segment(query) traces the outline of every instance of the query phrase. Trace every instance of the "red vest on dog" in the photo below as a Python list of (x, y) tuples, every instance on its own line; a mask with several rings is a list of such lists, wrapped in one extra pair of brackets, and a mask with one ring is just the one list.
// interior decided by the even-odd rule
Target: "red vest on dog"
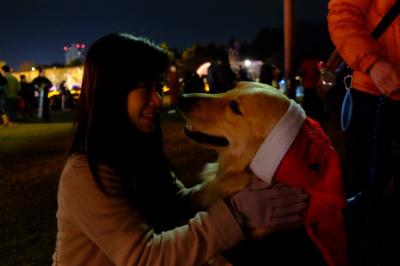
[(347, 244), (342, 211), (345, 206), (345, 201), (343, 193), (341, 169), (339, 157), (337, 153), (334, 149), (330, 140), (318, 123), (309, 118), (306, 118), (297, 136), (282, 160), (275, 173), (274, 180), (283, 182), (291, 185), (303, 187), (310, 195), (310, 204), (305, 219), (306, 230), (309, 236), (319, 249), (328, 265), (334, 266), (340, 266), (349, 265), (347, 254)]

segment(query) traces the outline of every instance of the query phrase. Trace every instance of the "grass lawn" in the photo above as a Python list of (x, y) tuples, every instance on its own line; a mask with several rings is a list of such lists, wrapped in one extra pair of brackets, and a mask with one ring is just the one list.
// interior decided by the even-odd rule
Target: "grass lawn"
[[(55, 113), (52, 123), (44, 124), (40, 123), (20, 124), (12, 127), (0, 128), (0, 207), (1, 211), (0, 220), (0, 265), (51, 265), (51, 258), (54, 248), (56, 233), (56, 215), (57, 204), (56, 197), (58, 180), (65, 158), (65, 154), (70, 141), (72, 114)], [(201, 148), (187, 140), (182, 130), (184, 125), (179, 115), (163, 113), (162, 116), (165, 147), (165, 151), (176, 168), (178, 176), (188, 185), (193, 184), (196, 179), (196, 175), (200, 170), (205, 162), (211, 161), (216, 158), (215, 153)]]
[(57, 181), (64, 158), (69, 139), (72, 124), (67, 122), (55, 122), (46, 124), (42, 123), (24, 123), (0, 129), (0, 208), (2, 212), (0, 220), (0, 265), (51, 265), (51, 250), (53, 249), (56, 230), (56, 222), (55, 218)]

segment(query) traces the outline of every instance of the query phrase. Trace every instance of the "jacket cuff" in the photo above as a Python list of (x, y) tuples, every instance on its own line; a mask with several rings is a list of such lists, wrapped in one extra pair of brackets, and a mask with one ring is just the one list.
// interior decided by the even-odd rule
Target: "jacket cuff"
[(374, 55), (367, 55), (360, 63), (360, 70), (364, 73), (368, 74), (368, 72), (371, 67), (379, 58), (378, 56)]
[(216, 221), (214, 225), (216, 230), (219, 234), (218, 240), (222, 242), (222, 246), (226, 249), (232, 248), (234, 243), (238, 243), (244, 239), (244, 235), (239, 223), (234, 216), (234, 215), (229, 208), (224, 202), (223, 200), (219, 200), (208, 209), (208, 213), (211, 220)]

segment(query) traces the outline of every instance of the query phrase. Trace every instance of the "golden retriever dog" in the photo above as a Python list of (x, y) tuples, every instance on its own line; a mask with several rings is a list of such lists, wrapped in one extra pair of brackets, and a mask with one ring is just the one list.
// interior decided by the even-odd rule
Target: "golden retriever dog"
[[(310, 195), (310, 204), (304, 219), (306, 236), (317, 249), (327, 265), (347, 265), (347, 248), (342, 213), (345, 203), (342, 188), (339, 158), (329, 139), (317, 122), (307, 117), (299, 105), (271, 86), (254, 82), (239, 82), (235, 89), (219, 94), (204, 94), (200, 93), (183, 95), (180, 100), (178, 106), (187, 124), (185, 128), (186, 135), (197, 144), (215, 150), (218, 154), (218, 161), (206, 165), (201, 176), (206, 179), (204, 193), (198, 195), (195, 201), (205, 208), (218, 199), (232, 195), (247, 186), (252, 178), (260, 177), (269, 185), (277, 181), (303, 187)], [(288, 242), (293, 242), (289, 234), (281, 250), (286, 250)]]

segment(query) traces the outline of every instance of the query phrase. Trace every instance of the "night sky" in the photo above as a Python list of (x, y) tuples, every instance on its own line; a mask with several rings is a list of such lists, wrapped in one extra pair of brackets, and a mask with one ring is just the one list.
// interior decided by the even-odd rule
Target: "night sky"
[[(1, 19), (0, 44), (0, 60), (6, 61), (10, 66), (17, 69), (23, 61), (32, 61), (37, 64), (65, 63), (63, 47), (74, 42), (84, 43), (88, 45), (103, 35), (113, 32), (128, 32), (149, 37), (157, 42), (167, 42), (171, 47), (181, 50), (191, 46), (195, 43), (206, 44), (212, 42), (227, 44), (231, 38), (236, 38), (244, 42), (251, 41), (260, 29), (267, 26), (272, 27), (283, 26), (283, 0), (204, 0), (198, 1), (180, 0), (64, 0), (0, 0)], [(326, 20), (327, 6), (328, 0), (293, 0), (296, 22), (304, 21), (321, 22)]]

